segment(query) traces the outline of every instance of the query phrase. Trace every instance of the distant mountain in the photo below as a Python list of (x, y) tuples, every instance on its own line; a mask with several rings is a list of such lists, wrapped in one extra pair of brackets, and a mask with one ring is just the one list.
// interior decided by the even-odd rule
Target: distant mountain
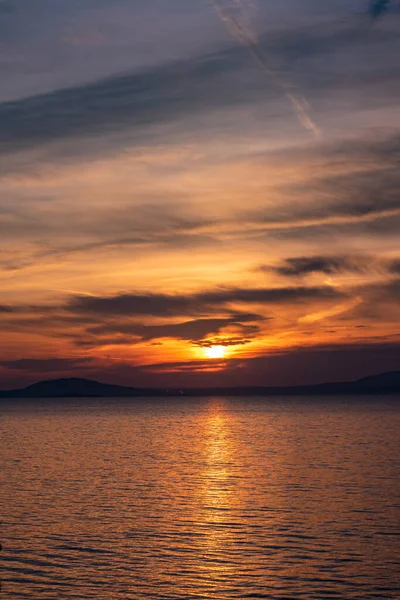
[(0, 397), (41, 398), (74, 397), (122, 397), (145, 396), (157, 394), (157, 390), (144, 389), (105, 384), (82, 378), (61, 378), (63, 379), (48, 380), (39, 382), (22, 389), (6, 391), (0, 391)]
[(73, 397), (129, 397), (204, 396), (220, 395), (233, 396), (251, 395), (249, 396), (330, 395), (373, 394), (400, 394), (400, 370), (367, 377), (351, 382), (335, 382), (301, 386), (267, 387), (254, 386), (229, 388), (191, 388), (181, 389), (139, 388), (105, 384), (82, 378), (65, 378), (38, 382), (23, 389), (0, 391), (0, 398), (50, 398)]

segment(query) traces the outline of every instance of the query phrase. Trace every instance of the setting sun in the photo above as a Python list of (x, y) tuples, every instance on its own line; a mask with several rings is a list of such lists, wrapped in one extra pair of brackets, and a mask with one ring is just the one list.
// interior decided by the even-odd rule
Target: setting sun
[(219, 345), (217, 346), (213, 346), (204, 348), (204, 352), (207, 357), (213, 359), (220, 358), (224, 357), (226, 353), (226, 348), (223, 346)]

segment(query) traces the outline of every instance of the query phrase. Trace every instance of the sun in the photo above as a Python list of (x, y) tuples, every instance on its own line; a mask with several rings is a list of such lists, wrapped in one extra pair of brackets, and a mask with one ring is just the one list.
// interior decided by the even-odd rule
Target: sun
[(217, 345), (216, 346), (204, 347), (204, 352), (207, 357), (207, 358), (214, 359), (221, 358), (225, 356), (226, 352), (226, 346)]

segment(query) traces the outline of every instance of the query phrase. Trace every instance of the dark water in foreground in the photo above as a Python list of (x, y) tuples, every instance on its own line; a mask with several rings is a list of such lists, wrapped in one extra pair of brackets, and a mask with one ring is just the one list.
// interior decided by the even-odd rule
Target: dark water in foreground
[(129, 403), (120, 400), (60, 401), (40, 405), (0, 404), (0, 421), (2, 462), (0, 499), (2, 510), (2, 599), (187, 599), (269, 598), (273, 599), (400, 598), (400, 399), (351, 399), (309, 401), (290, 399), (206, 399), (189, 401), (150, 399)]

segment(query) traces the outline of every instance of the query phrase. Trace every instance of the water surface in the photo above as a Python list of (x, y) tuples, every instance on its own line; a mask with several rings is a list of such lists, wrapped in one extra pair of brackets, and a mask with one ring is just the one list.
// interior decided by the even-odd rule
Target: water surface
[(223, 399), (69, 400), (28, 403), (9, 401), (0, 404), (2, 455), (0, 503), (2, 508), (2, 599), (196, 599), (268, 598), (273, 599), (400, 598), (400, 464), (399, 459), (400, 401), (390, 397), (370, 399)]

